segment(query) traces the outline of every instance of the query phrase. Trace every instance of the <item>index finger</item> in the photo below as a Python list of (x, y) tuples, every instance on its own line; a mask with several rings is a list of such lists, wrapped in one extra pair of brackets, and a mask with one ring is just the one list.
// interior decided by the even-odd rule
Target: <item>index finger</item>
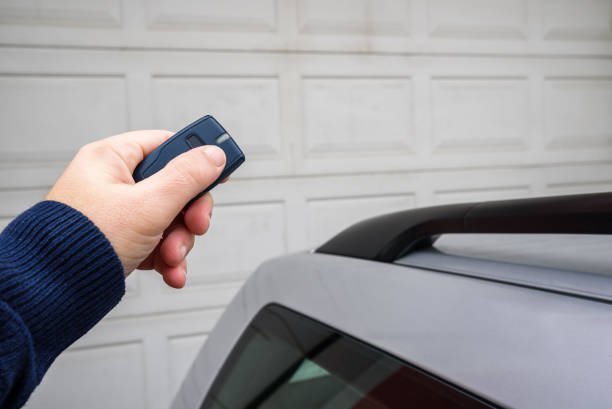
[(104, 139), (103, 142), (108, 143), (113, 149), (116, 154), (120, 156), (131, 172), (133, 172), (137, 165), (149, 154), (156, 148), (170, 138), (175, 133), (167, 130), (138, 130), (115, 135)]

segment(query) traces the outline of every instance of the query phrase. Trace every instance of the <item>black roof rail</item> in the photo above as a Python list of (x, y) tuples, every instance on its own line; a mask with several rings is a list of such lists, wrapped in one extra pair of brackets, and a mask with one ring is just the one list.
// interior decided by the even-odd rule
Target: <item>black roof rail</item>
[(512, 233), (535, 234), (612, 234), (612, 193), (587, 194), (498, 201), (446, 205), (414, 209), (387, 214), (362, 221), (346, 229), (318, 248), (315, 252), (386, 262), (391, 262), (417, 249), (431, 246), (439, 235), (446, 233)]

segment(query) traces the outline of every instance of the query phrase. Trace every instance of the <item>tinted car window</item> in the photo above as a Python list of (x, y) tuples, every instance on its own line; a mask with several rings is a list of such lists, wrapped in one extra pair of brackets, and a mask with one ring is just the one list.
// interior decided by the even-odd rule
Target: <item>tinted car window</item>
[(200, 409), (388, 409), (411, 408), (476, 408), (493, 407), (491, 404), (430, 375), (415, 367), (325, 325), (277, 305), (271, 305), (261, 310), (244, 332), (218, 375)]

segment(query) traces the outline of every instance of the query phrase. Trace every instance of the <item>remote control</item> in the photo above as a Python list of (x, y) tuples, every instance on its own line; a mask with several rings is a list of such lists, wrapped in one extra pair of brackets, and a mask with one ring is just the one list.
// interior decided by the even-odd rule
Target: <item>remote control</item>
[(173, 158), (191, 149), (205, 145), (216, 145), (225, 151), (226, 158), (226, 164), (219, 178), (199, 194), (196, 198), (209, 191), (235, 171), (245, 160), (245, 155), (234, 140), (214, 117), (206, 115), (179, 131), (147, 156), (136, 168), (133, 174), (134, 180), (138, 182), (152, 175), (163, 168)]

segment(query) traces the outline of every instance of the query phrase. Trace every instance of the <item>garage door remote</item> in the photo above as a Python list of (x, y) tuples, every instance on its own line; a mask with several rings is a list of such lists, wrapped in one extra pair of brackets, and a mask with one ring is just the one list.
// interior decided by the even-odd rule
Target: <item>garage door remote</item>
[(233, 139), (214, 117), (206, 115), (181, 130), (149, 154), (136, 168), (133, 174), (134, 180), (138, 182), (152, 175), (163, 168), (173, 158), (195, 147), (206, 145), (216, 145), (225, 151), (226, 163), (224, 169), (218, 179), (197, 196), (198, 197), (210, 190), (236, 170), (245, 160), (245, 155)]

